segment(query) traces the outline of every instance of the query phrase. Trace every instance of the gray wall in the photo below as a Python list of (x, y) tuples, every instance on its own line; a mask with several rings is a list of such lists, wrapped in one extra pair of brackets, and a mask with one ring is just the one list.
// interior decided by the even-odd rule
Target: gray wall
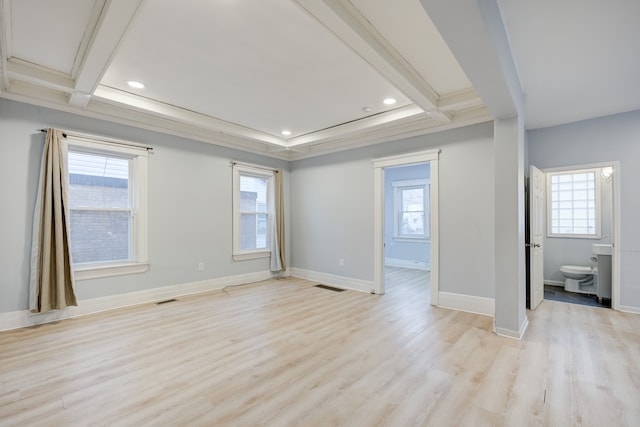
[(390, 168), (385, 169), (385, 258), (389, 258), (408, 261), (415, 261), (424, 263), (429, 267), (430, 259), (430, 241), (408, 241), (394, 238), (394, 191), (392, 186), (393, 182), (420, 179), (428, 179), (430, 175), (430, 167), (428, 163), (426, 164), (412, 165)]
[[(372, 159), (392, 155), (427, 149), (441, 148), (439, 167), (440, 201), (439, 205), (440, 227), (440, 291), (492, 298), (494, 294), (494, 229), (493, 140), (493, 123), (485, 123), (463, 128), (297, 161), (291, 166), (292, 237), (292, 263), (297, 268), (372, 281), (374, 268), (374, 180)], [(340, 257), (346, 261), (344, 266), (339, 265)]]
[[(55, 127), (128, 140), (151, 145), (155, 149), (149, 160), (149, 247), (150, 269), (147, 273), (76, 282), (76, 290), (80, 300), (240, 274), (269, 270), (268, 259), (233, 262), (231, 256), (232, 247), (231, 222), (231, 176), (230, 159), (287, 169), (286, 162), (185, 139), (0, 99), (0, 195), (3, 199), (0, 228), (0, 313), (28, 309), (29, 259), (33, 213), (44, 135), (37, 129)], [(285, 195), (289, 192), (289, 174), (284, 173)], [(197, 271), (198, 262), (205, 262), (205, 271)], [(286, 216), (290, 217), (288, 202)]]
[(564, 265), (595, 266), (595, 263), (590, 260), (593, 255), (592, 250), (592, 243), (612, 243), (612, 202), (613, 188), (612, 181), (609, 182), (600, 176), (601, 186), (601, 239), (570, 238), (548, 237), (546, 233), (543, 241), (544, 254), (544, 279), (549, 281), (564, 282), (564, 277), (559, 268)]
[(613, 178), (618, 180), (621, 187), (620, 208), (620, 224), (621, 236), (616, 244), (620, 251), (620, 304), (627, 307), (640, 308), (640, 276), (635, 270), (640, 263), (640, 200), (638, 193), (638, 183), (640, 183), (640, 168), (637, 164), (640, 160), (640, 111), (626, 113), (593, 119), (565, 125), (529, 131), (529, 163), (540, 168), (546, 168), (614, 161), (620, 161), (620, 169)]

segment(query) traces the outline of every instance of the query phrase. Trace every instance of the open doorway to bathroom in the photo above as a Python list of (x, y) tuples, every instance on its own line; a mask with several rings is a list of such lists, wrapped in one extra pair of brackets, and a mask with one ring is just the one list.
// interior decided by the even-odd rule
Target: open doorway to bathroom
[[(615, 289), (616, 277), (614, 252), (616, 231), (616, 193), (615, 171), (618, 164), (598, 164), (540, 170), (532, 167), (529, 188), (529, 252), (529, 307), (534, 309), (543, 295), (535, 289), (544, 290), (543, 299), (602, 307), (611, 307)], [(542, 177), (544, 194), (535, 199), (537, 173)], [(541, 273), (536, 274), (536, 268), (543, 273)]]

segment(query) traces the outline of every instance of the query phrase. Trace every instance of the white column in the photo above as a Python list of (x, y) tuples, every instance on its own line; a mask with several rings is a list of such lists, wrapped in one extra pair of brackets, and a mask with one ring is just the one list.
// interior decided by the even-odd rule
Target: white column
[(498, 334), (521, 339), (528, 324), (526, 314), (525, 250), (524, 209), (524, 125), (520, 117), (507, 118), (494, 121), (495, 216), (495, 329)]

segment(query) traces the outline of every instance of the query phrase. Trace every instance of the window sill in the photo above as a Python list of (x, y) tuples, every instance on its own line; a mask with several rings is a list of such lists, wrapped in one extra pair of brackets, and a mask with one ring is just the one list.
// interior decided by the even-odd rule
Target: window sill
[(252, 260), (250, 259), (268, 258), (271, 254), (271, 250), (262, 250), (260, 251), (245, 252), (237, 253), (233, 253), (233, 260), (235, 261)]
[(547, 234), (548, 239), (549, 238), (563, 238), (580, 239), (584, 239), (599, 240), (603, 238), (599, 235), (590, 235), (568, 234)]
[(101, 278), (113, 276), (135, 274), (142, 273), (148, 271), (149, 267), (149, 263), (126, 263), (128, 264), (111, 265), (97, 266), (74, 268), (74, 278), (77, 280), (85, 280)]
[(399, 242), (420, 243), (429, 243), (430, 239), (429, 238), (419, 237), (400, 237), (396, 236), (392, 238), (394, 241)]

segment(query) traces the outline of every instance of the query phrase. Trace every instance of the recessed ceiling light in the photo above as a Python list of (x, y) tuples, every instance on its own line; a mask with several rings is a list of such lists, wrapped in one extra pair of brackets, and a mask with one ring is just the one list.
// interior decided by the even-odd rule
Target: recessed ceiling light
[(128, 81), (127, 83), (130, 87), (138, 89), (142, 89), (146, 86), (142, 83), (137, 81)]
[(292, 132), (289, 130), (284, 130), (280, 133), (284, 136), (290, 136)]
[(386, 98), (388, 99), (384, 99), (383, 103), (386, 105), (392, 105), (396, 103), (396, 100), (393, 98)]

